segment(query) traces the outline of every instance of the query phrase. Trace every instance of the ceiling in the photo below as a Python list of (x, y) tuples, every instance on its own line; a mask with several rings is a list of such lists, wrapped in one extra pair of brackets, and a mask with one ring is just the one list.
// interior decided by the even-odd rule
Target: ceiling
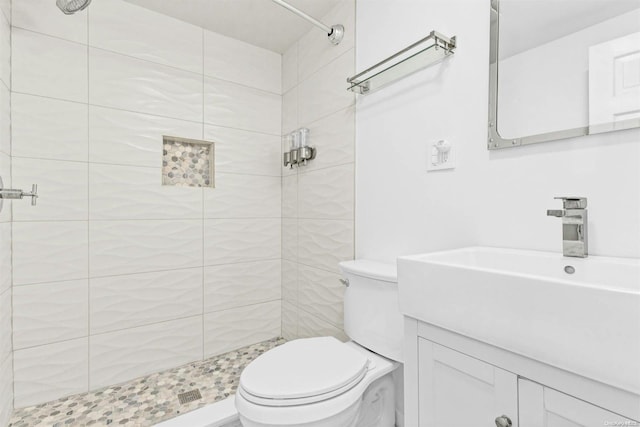
[[(314, 27), (308, 22), (269, 0), (126, 0), (126, 1), (207, 29), (275, 52), (282, 53), (304, 34)], [(290, 4), (318, 19), (322, 17), (342, 0), (287, 0)], [(318, 37), (324, 37), (322, 30), (318, 29)], [(340, 22), (324, 22), (330, 26)]]

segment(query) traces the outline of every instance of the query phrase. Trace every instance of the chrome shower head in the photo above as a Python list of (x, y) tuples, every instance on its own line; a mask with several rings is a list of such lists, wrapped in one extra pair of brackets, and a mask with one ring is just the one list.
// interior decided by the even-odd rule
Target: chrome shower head
[(57, 0), (56, 4), (61, 11), (66, 14), (70, 15), (83, 10), (90, 4), (91, 0)]

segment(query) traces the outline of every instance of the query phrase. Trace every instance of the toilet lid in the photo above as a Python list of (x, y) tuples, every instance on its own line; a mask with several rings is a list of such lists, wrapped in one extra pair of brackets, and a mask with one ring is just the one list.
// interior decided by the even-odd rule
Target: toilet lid
[(270, 401), (279, 406), (289, 399), (292, 405), (301, 400), (308, 402), (335, 396), (337, 391), (344, 392), (356, 385), (366, 375), (369, 361), (366, 356), (332, 337), (319, 337), (321, 338), (299, 339), (286, 343), (267, 352), (257, 358), (246, 367), (241, 375), (240, 386), (244, 396), (250, 399), (254, 397), (262, 403)]

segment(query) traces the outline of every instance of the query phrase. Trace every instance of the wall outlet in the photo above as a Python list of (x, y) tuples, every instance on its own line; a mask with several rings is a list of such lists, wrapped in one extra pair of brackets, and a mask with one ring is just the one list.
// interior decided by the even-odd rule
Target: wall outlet
[(433, 171), (449, 169), (455, 169), (455, 152), (454, 148), (450, 142), (446, 140), (441, 140), (429, 143), (428, 150), (427, 171)]

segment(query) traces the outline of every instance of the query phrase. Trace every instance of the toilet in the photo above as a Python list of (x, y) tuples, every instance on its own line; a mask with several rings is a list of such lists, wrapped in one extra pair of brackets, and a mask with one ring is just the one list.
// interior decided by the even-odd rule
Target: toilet
[(394, 427), (400, 411), (398, 378), (401, 378), (403, 330), (403, 319), (398, 308), (397, 274), (395, 265), (363, 260), (339, 263), (347, 284), (344, 297), (344, 328), (351, 341), (344, 343), (332, 337), (322, 337), (293, 340), (266, 352), (248, 365), (242, 373), (235, 401), (242, 425), (246, 427)]

